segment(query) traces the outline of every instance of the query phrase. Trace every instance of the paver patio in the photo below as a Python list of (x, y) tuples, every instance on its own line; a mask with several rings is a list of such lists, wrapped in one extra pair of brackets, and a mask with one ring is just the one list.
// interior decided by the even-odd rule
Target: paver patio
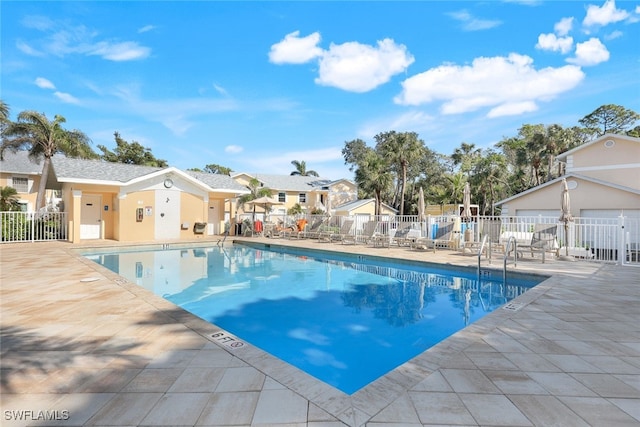
[[(640, 272), (639, 268), (581, 262), (522, 260), (516, 269), (552, 276), (517, 299), (519, 310), (499, 309), (350, 396), (249, 345), (236, 349), (220, 344), (213, 335), (220, 330), (77, 254), (76, 249), (96, 245), (119, 245), (115, 242), (84, 242), (81, 246), (55, 242), (0, 245), (0, 284), (2, 340), (1, 414), (3, 426), (56, 425), (130, 426), (134, 425), (245, 426), (420, 426), (424, 425), (519, 426), (640, 426)], [(444, 250), (429, 252), (320, 243), (316, 241), (254, 238), (250, 241), (473, 266), (478, 258)], [(501, 263), (494, 261), (491, 268), (500, 268)]]

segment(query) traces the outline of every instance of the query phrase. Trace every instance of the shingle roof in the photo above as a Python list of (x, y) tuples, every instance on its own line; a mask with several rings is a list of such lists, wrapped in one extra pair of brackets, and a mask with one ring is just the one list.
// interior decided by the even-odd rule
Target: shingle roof
[(198, 180), (201, 181), (210, 187), (216, 189), (225, 189), (234, 191), (239, 192), (248, 192), (247, 188), (238, 183), (234, 179), (227, 175), (218, 174), (214, 174), (199, 172), (189, 171), (185, 171), (185, 173)]
[(54, 156), (53, 161), (54, 171), (56, 176), (59, 181), (79, 180), (86, 180), (105, 181), (125, 183), (133, 179), (138, 178), (163, 169), (161, 168), (108, 162), (100, 160), (92, 160), (68, 158), (63, 156)]
[(7, 173), (25, 174), (32, 175), (41, 175), (43, 164), (42, 158), (39, 161), (29, 158), (27, 151), (22, 151), (14, 152), (7, 150), (3, 153), (3, 158), (0, 162), (0, 171)]
[[(246, 175), (254, 177), (263, 183), (265, 187), (276, 190), (285, 191), (294, 191), (305, 192), (326, 187), (336, 182), (343, 181), (341, 180), (332, 180), (320, 177), (311, 176), (289, 175), (257, 174), (244, 173)], [(233, 174), (235, 176), (243, 174), (243, 173)]]
[[(59, 182), (105, 182), (115, 184), (125, 184), (135, 179), (164, 170), (165, 168), (107, 162), (100, 160), (93, 160), (70, 158), (60, 155), (55, 155), (52, 159), (52, 172), (49, 179), (55, 179)], [(3, 159), (0, 163), (0, 168), (2, 172), (33, 175), (39, 175), (42, 170), (42, 160), (38, 163), (28, 157), (28, 152), (24, 151), (13, 152), (5, 151)], [(225, 175), (203, 173), (188, 171), (179, 171), (201, 182), (215, 190), (226, 190), (234, 192), (244, 193), (249, 191), (229, 176)]]

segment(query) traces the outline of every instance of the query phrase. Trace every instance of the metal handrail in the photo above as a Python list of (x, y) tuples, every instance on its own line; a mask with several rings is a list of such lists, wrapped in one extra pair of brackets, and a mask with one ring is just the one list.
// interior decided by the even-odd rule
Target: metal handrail
[(509, 250), (511, 246), (511, 242), (513, 242), (514, 252), (514, 266), (517, 267), (517, 241), (515, 237), (516, 236), (510, 236), (507, 242), (505, 249), (505, 253), (503, 259), (503, 281), (506, 282), (507, 260), (509, 252)]
[(480, 276), (481, 262), (481, 256), (482, 254), (489, 235), (487, 233), (485, 236), (484, 234), (478, 253), (478, 277)]

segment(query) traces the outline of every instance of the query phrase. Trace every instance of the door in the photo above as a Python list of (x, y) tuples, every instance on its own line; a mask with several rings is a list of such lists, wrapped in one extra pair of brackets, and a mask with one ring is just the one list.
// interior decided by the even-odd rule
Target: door
[(156, 190), (155, 199), (155, 239), (161, 240), (168, 239), (178, 239), (180, 236), (180, 191), (176, 190)]
[(82, 195), (81, 202), (80, 239), (101, 239), (101, 206), (102, 204), (100, 195)]
[(221, 206), (221, 202), (218, 200), (209, 201), (208, 212), (208, 235), (215, 235), (223, 233), (225, 231), (219, 229), (220, 219), (220, 212), (222, 211)]

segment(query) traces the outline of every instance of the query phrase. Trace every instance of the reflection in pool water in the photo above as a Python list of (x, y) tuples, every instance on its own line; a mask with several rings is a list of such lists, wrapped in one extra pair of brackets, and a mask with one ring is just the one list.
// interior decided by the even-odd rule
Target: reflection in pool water
[(270, 251), (237, 245), (225, 248), (220, 247), (86, 255), (88, 257), (189, 311), (347, 393), (352, 393), (524, 292), (539, 281), (510, 279), (508, 284), (478, 278), (472, 273), (427, 267), (423, 265), (396, 264), (378, 259), (373, 262), (326, 252), (286, 253), (282, 250)]

